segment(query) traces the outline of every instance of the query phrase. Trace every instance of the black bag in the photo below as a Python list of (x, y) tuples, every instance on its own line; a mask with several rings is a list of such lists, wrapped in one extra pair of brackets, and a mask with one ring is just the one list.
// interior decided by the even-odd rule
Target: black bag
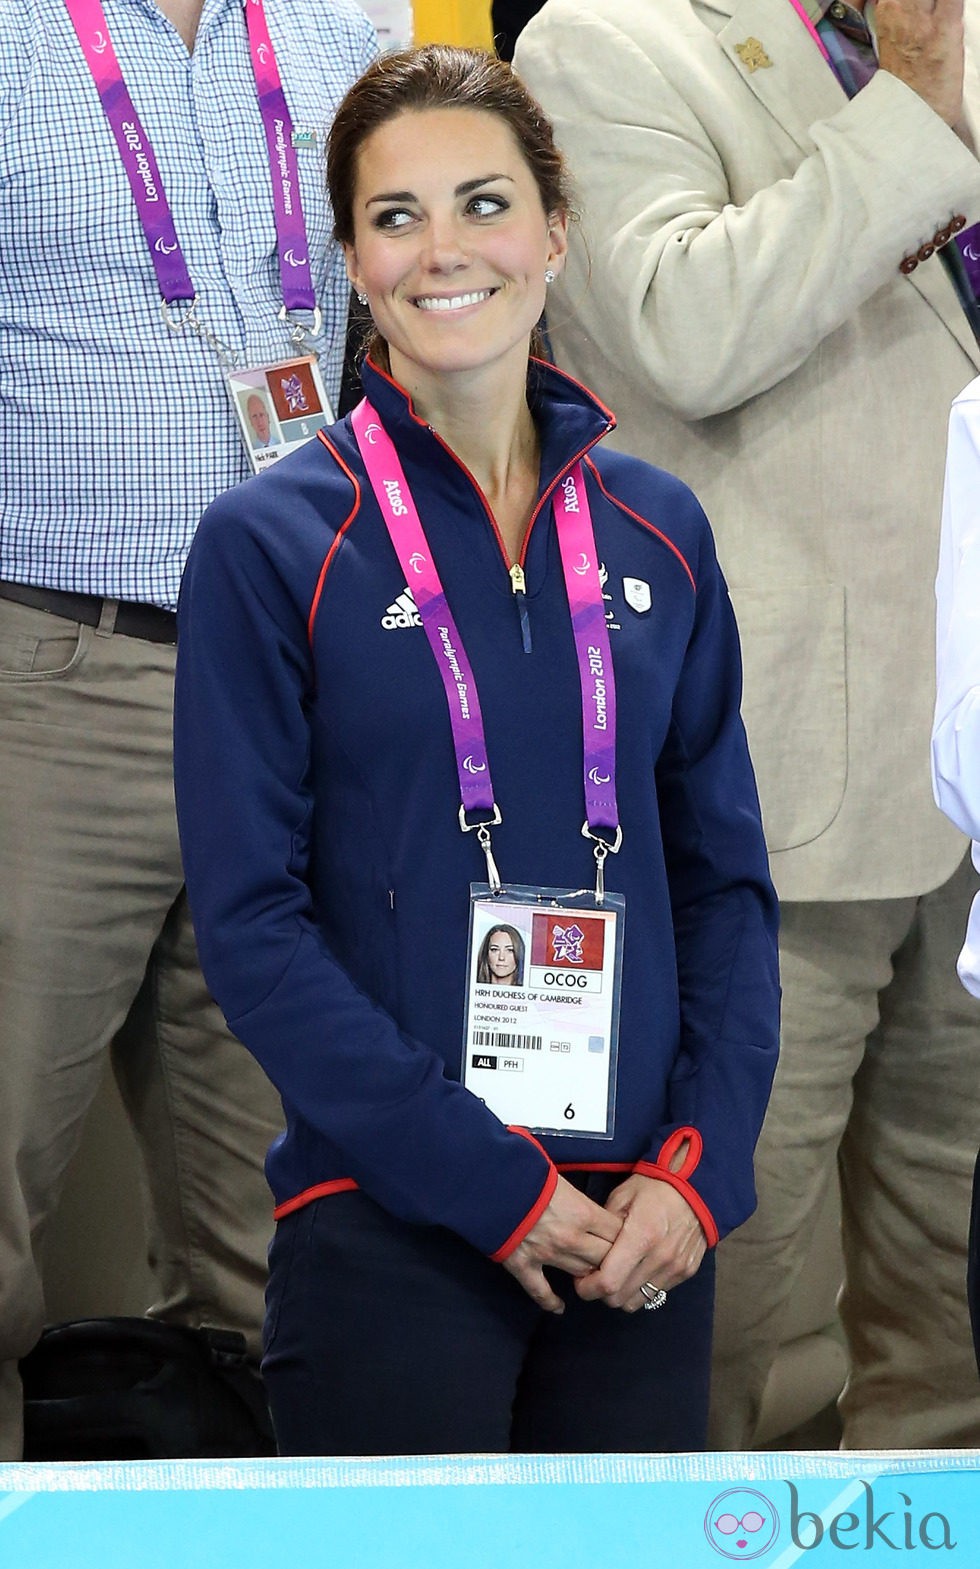
[(47, 1327), (32, 1352), (19, 1364), (24, 1390), (25, 1460), (42, 1461), (267, 1456), (277, 1452), (259, 1368), (247, 1355), (244, 1337), (235, 1332), (168, 1325), (151, 1318), (84, 1319)]

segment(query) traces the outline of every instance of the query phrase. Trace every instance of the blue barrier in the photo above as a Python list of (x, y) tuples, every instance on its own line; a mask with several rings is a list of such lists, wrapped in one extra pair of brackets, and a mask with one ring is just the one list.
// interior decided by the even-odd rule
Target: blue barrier
[(980, 1451), (827, 1454), (716, 1454), (681, 1456), (571, 1456), (437, 1457), (414, 1459), (170, 1462), (0, 1466), (0, 1566), (15, 1569), (267, 1569), (285, 1562), (292, 1569), (599, 1569), (719, 1569), (740, 1561), (762, 1569), (895, 1562), (957, 1564), (962, 1569), (980, 1569)]

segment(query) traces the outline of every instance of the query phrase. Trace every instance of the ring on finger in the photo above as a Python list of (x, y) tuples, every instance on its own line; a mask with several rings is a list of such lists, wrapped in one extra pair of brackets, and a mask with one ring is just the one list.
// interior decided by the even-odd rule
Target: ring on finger
[(667, 1302), (667, 1291), (649, 1282), (643, 1282), (640, 1287), (640, 1293), (644, 1297), (643, 1310), (652, 1311), (660, 1308)]

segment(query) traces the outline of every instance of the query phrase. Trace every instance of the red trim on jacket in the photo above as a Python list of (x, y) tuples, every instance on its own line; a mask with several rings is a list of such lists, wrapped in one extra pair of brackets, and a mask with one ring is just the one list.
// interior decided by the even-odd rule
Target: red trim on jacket
[[(655, 1162), (640, 1160), (631, 1168), (640, 1175), (666, 1182), (682, 1195), (694, 1212), (703, 1228), (709, 1248), (715, 1246), (719, 1239), (718, 1227), (707, 1205), (688, 1181), (699, 1163), (703, 1152), (703, 1140), (697, 1129), (687, 1126), (676, 1129), (664, 1142)], [(671, 1170), (669, 1164), (686, 1141), (689, 1149), (678, 1173)]]
[(633, 1166), (628, 1162), (557, 1162), (558, 1172), (576, 1171), (617, 1172), (629, 1172), (633, 1170)]
[(314, 625), (327, 573), (337, 550), (347, 530), (360, 508), (361, 498), (361, 490), (359, 481), (326, 435), (322, 429), (318, 434), (318, 438), (328, 450), (354, 486), (354, 502), (350, 512), (337, 533), (323, 562), (312, 601), (307, 624), (308, 639), (312, 643)]
[(274, 1219), (278, 1221), (293, 1212), (320, 1198), (340, 1192), (357, 1190), (359, 1185), (353, 1178), (339, 1178), (324, 1182), (307, 1189), (274, 1208)]
[(538, 1221), (550, 1202), (558, 1182), (558, 1171), (537, 1139), (526, 1129), (520, 1126), (509, 1126), (508, 1131), (524, 1137), (538, 1148), (548, 1161), (548, 1171), (544, 1186), (535, 1204), (525, 1217), (500, 1248), (490, 1255), (491, 1261), (504, 1262), (516, 1249), (521, 1242)]
[[(510, 556), (501, 534), (499, 525), (482, 487), (465, 463), (432, 426), (416, 412), (411, 394), (369, 356), (368, 362), (376, 373), (407, 399), (409, 415), (420, 427), (427, 428), (439, 445), (464, 474), (480, 498), (506, 567), (510, 570)], [(536, 503), (527, 525), (517, 564), (524, 567), (532, 531), (538, 518), (553, 496), (562, 480), (587, 453), (616, 426), (615, 416), (591, 391), (562, 369), (559, 374), (588, 396), (609, 420), (608, 429), (592, 437), (564, 466)], [(552, 372), (559, 368), (531, 356), (528, 362), (546, 365)]]
[(700, 1162), (703, 1151), (703, 1140), (698, 1130), (692, 1127), (680, 1127), (667, 1137), (657, 1156), (656, 1165), (672, 1169), (671, 1163), (684, 1143), (688, 1143), (688, 1151), (682, 1164), (673, 1174), (683, 1179), (689, 1179)]
[(697, 593), (697, 586), (691, 567), (677, 545), (672, 541), (648, 519), (635, 511), (609, 491), (604, 484), (596, 466), (590, 458), (586, 457), (584, 461), (602, 492), (611, 503), (632, 517), (658, 538), (680, 562), (691, 584), (692, 589)]
[(539, 365), (553, 372), (557, 372), (560, 376), (586, 395), (588, 399), (596, 405), (608, 419), (610, 423), (610, 430), (617, 426), (617, 418), (615, 414), (603, 400), (591, 388), (574, 376), (568, 370), (538, 356), (531, 354), (529, 358), (529, 365)]

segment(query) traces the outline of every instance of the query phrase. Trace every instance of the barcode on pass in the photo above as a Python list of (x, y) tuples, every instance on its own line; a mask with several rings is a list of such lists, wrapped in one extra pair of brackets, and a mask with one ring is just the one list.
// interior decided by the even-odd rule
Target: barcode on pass
[(476, 1047), (488, 1047), (513, 1050), (517, 1049), (541, 1051), (542, 1047), (542, 1037), (535, 1035), (528, 1035), (488, 1030), (474, 1029), (472, 1043)]

